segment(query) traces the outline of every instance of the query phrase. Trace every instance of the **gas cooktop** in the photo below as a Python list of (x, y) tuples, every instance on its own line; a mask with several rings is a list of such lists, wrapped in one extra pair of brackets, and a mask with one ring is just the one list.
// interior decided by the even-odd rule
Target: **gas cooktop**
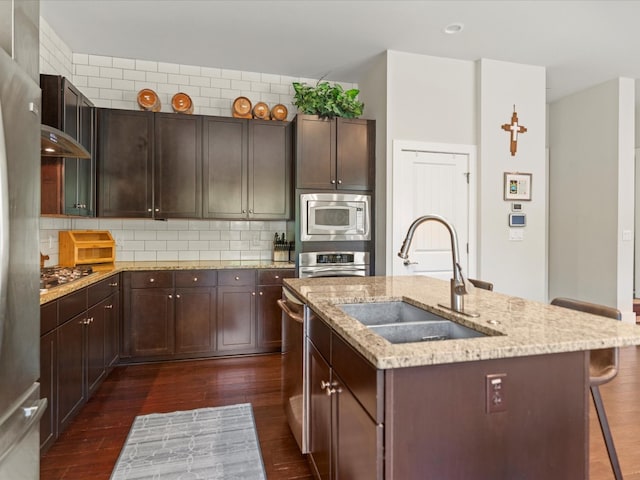
[(45, 267), (41, 269), (40, 278), (40, 290), (45, 291), (50, 288), (69, 283), (87, 276), (93, 273), (93, 268), (90, 266), (62, 267), (56, 266), (58, 267)]

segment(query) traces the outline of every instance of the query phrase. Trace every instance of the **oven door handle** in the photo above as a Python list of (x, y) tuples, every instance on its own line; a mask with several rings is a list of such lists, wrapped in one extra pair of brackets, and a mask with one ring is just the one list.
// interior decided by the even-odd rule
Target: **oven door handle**
[(294, 320), (300, 323), (303, 323), (303, 319), (302, 316), (292, 311), (284, 300), (278, 298), (277, 302), (281, 310), (288, 316)]
[(366, 268), (362, 267), (336, 268), (328, 267), (330, 268), (321, 268), (315, 267), (312, 269), (300, 269), (300, 276), (309, 278), (312, 277), (335, 276), (366, 276)]

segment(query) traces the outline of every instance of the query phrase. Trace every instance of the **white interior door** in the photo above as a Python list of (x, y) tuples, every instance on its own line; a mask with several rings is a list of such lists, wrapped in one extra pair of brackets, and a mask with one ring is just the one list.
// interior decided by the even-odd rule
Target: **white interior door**
[(397, 256), (410, 225), (416, 218), (428, 214), (436, 214), (445, 218), (454, 225), (457, 235), (461, 265), (465, 274), (469, 274), (469, 261), (468, 246), (470, 239), (469, 199), (470, 191), (468, 179), (470, 171), (470, 155), (466, 153), (400, 148), (394, 150), (393, 169), (392, 220), (393, 230), (392, 249), (392, 275), (427, 275), (447, 280), (452, 278), (451, 238), (446, 227), (438, 222), (426, 222), (417, 228), (409, 252), (410, 265), (405, 265), (403, 260)]

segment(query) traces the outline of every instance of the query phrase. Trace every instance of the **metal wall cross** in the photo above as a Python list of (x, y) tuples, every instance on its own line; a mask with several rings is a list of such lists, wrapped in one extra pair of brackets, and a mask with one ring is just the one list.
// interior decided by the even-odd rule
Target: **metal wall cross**
[(518, 118), (516, 110), (514, 104), (514, 110), (512, 115), (510, 124), (504, 124), (500, 127), (511, 134), (510, 139), (510, 150), (511, 156), (515, 156), (516, 151), (517, 149), (518, 133), (523, 133), (527, 132), (527, 128), (523, 126), (518, 124)]

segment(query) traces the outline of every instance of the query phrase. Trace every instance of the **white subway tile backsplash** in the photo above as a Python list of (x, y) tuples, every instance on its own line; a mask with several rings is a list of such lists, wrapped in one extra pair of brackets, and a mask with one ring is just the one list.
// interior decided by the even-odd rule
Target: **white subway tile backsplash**
[(155, 251), (137, 251), (135, 252), (134, 253), (134, 261), (155, 261), (157, 260), (157, 256)]
[(233, 90), (246, 91), (250, 91), (251, 89), (251, 82), (242, 80), (232, 80), (231, 83), (231, 87)]
[(114, 57), (113, 59), (112, 66), (115, 68), (117, 68), (125, 70), (135, 70), (135, 66), (136, 64), (134, 59)]
[(197, 250), (197, 251), (209, 249), (209, 242), (205, 240), (193, 240), (188, 242), (188, 249), (191, 251)]
[(72, 58), (73, 64), (76, 65), (89, 65), (89, 54), (73, 53)]
[(135, 69), (139, 71), (152, 72), (157, 72), (158, 70), (158, 62), (152, 61), (142, 60), (136, 59), (135, 62)]
[(201, 76), (190, 76), (189, 79), (189, 84), (192, 85), (202, 87), (210, 87), (211, 83), (211, 82), (210, 78)]
[(226, 251), (221, 251), (220, 254), (220, 260), (226, 261), (230, 261), (241, 260), (241, 256), (239, 251), (233, 251), (230, 250)]
[(179, 251), (188, 250), (188, 241), (178, 240), (174, 241), (167, 241), (167, 250), (174, 250)]
[[(111, 88), (112, 84), (110, 78), (98, 77), (89, 77), (88, 80), (88, 85), (89, 87), (100, 88)], [(89, 95), (87, 94), (85, 93), (85, 95)]]
[(147, 73), (146, 71), (146, 79), (148, 82), (159, 83), (167, 83), (168, 81), (168, 76), (166, 73), (152, 72), (148, 71)]
[(179, 251), (178, 260), (181, 261), (198, 261), (199, 259), (199, 252), (197, 251)]
[(132, 92), (135, 86), (135, 82), (131, 80), (117, 79), (112, 79), (112, 88), (124, 91), (122, 97), (128, 100), (132, 99), (124, 95), (127, 94), (132, 96), (135, 101), (135, 97)]
[(160, 72), (172, 74), (178, 74), (180, 71), (180, 66), (177, 64), (161, 62), (159, 62), (158, 65), (158, 71)]
[(229, 241), (221, 240), (212, 240), (208, 242), (207, 250), (215, 250), (224, 251), (229, 250)]
[(155, 240), (157, 239), (157, 235), (156, 231), (148, 230), (144, 230), (142, 231), (135, 231), (134, 236), (135, 240)]
[(102, 77), (114, 79), (122, 79), (123, 77), (123, 70), (119, 68), (105, 67), (100, 67), (100, 76)]
[(101, 99), (116, 100), (122, 100), (123, 93), (121, 90), (105, 89), (100, 89), (99, 96)]
[(276, 74), (272, 74), (262, 73), (260, 77), (260, 80), (265, 83), (275, 84), (279, 84), (281, 81), (281, 76)]
[(113, 57), (107, 56), (94, 55), (90, 54), (88, 59), (89, 65), (93, 65), (101, 67), (112, 67), (113, 63)]
[(233, 80), (240, 80), (242, 77), (242, 72), (237, 70), (222, 69), (221, 74), (222, 78), (227, 78)]
[(167, 247), (167, 243), (166, 241), (154, 240), (148, 240), (150, 241), (145, 241), (145, 251), (166, 251)]
[(231, 230), (229, 231), (221, 231), (220, 234), (220, 239), (223, 240), (240, 240), (240, 236), (241, 232), (237, 230)]
[(76, 65), (74, 69), (76, 75), (96, 77), (99, 77), (100, 73), (100, 67), (96, 66), (82, 65)]
[(220, 231), (214, 230), (203, 231), (205, 230), (199, 232), (199, 236), (200, 240), (219, 240), (220, 238)]
[(215, 251), (208, 250), (204, 251), (200, 251), (199, 254), (199, 259), (202, 261), (219, 261), (221, 256), (221, 252), (219, 251)]
[(247, 81), (255, 82), (259, 82), (262, 81), (261, 78), (261, 74), (257, 72), (252, 72), (242, 71), (241, 74), (241, 79)]
[(177, 251), (159, 251), (157, 252), (156, 253), (157, 261), (177, 261), (179, 256), (179, 252)]
[(190, 231), (186, 230), (188, 231), (179, 231), (179, 232), (178, 236), (179, 240), (198, 240), (199, 238), (199, 232), (197, 231)]
[(124, 251), (122, 252), (117, 252), (116, 255), (116, 261), (134, 261), (134, 254), (135, 252)]
[(144, 251), (145, 249), (145, 242), (142, 240), (126, 240), (124, 241), (123, 242), (123, 248), (122, 246), (123, 251)]
[(123, 79), (127, 80), (140, 81), (144, 81), (146, 77), (146, 73), (144, 71), (130, 70), (124, 70), (123, 73)]
[(199, 66), (187, 65), (179, 65), (180, 71), (181, 74), (186, 75), (195, 75), (197, 76), (201, 75), (201, 67)]
[(178, 231), (172, 230), (168, 230), (164, 231), (158, 231), (157, 234), (157, 239), (160, 240), (178, 240)]
[(246, 240), (242, 240), (240, 241), (230, 241), (229, 244), (229, 249), (232, 250), (250, 250), (251, 246), (251, 242)]
[(201, 75), (209, 77), (213, 77), (217, 78), (221, 76), (222, 72), (221, 73), (221, 69), (217, 68), (205, 67), (201, 67)]
[(189, 82), (189, 77), (188, 75), (176, 74), (168, 74), (167, 77), (167, 81), (168, 83), (177, 85), (184, 84), (188, 84)]

